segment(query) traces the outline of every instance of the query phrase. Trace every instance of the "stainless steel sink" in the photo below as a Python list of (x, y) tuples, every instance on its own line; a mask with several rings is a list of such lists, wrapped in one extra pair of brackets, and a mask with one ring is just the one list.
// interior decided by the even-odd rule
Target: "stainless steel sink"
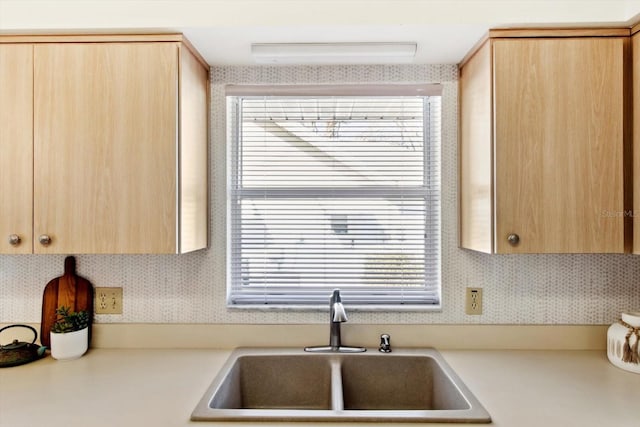
[(233, 420), (294, 421), (383, 421), (489, 423), (491, 419), (487, 412), (435, 349), (395, 349), (392, 353), (384, 354), (371, 349), (365, 353), (306, 353), (301, 349), (258, 349), (244, 348), (233, 352), (192, 413), (191, 420), (198, 421)]

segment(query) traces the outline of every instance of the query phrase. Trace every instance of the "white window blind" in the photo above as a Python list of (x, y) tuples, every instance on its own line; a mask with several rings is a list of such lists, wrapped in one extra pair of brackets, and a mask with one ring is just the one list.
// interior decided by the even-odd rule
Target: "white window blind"
[(228, 96), (230, 152), (228, 261), (229, 267), (228, 305), (233, 306), (325, 306), (333, 288), (341, 289), (344, 301), (349, 306), (440, 307), (440, 96), (319, 96), (316, 89), (312, 96)]

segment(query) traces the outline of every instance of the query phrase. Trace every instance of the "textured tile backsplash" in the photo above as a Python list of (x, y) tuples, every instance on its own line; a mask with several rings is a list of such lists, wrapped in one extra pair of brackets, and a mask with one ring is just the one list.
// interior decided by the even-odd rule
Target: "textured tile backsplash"
[[(419, 323), (606, 324), (612, 322), (622, 309), (640, 309), (640, 256), (626, 255), (526, 255), (492, 256), (459, 249), (457, 245), (457, 68), (453, 65), (398, 66), (253, 67), (213, 67), (211, 75), (212, 91), (210, 165), (211, 190), (210, 213), (211, 249), (183, 255), (77, 255), (78, 273), (91, 281), (95, 286), (120, 286), (124, 288), (124, 315), (97, 316), (97, 322), (201, 323), (325, 323), (327, 314), (323, 312), (310, 313), (271, 311), (230, 311), (225, 308), (225, 209), (226, 159), (224, 85), (229, 84), (297, 84), (378, 83), (442, 83), (444, 87), (442, 107), (442, 178), (443, 308), (441, 312), (400, 313), (368, 312), (351, 313), (350, 321), (357, 323)], [(39, 322), (42, 292), (49, 280), (62, 274), (64, 256), (0, 256), (0, 322)], [(484, 287), (484, 314), (479, 316), (464, 315), (464, 289), (467, 285)]]

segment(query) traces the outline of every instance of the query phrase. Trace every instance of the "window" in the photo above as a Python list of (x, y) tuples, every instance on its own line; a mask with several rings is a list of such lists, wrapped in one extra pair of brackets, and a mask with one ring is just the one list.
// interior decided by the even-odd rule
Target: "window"
[(439, 87), (398, 85), (371, 87), (227, 87), (229, 158), (228, 306), (255, 306), (325, 307), (333, 289), (340, 288), (344, 302), (355, 308), (440, 308), (440, 104)]

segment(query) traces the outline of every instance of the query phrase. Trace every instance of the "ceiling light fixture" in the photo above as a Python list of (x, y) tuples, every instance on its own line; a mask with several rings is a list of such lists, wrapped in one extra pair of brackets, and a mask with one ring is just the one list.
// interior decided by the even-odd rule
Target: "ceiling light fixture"
[(277, 43), (251, 44), (251, 53), (257, 64), (383, 64), (412, 63), (418, 45), (414, 42), (392, 42), (386, 43), (369, 42), (365, 43)]

